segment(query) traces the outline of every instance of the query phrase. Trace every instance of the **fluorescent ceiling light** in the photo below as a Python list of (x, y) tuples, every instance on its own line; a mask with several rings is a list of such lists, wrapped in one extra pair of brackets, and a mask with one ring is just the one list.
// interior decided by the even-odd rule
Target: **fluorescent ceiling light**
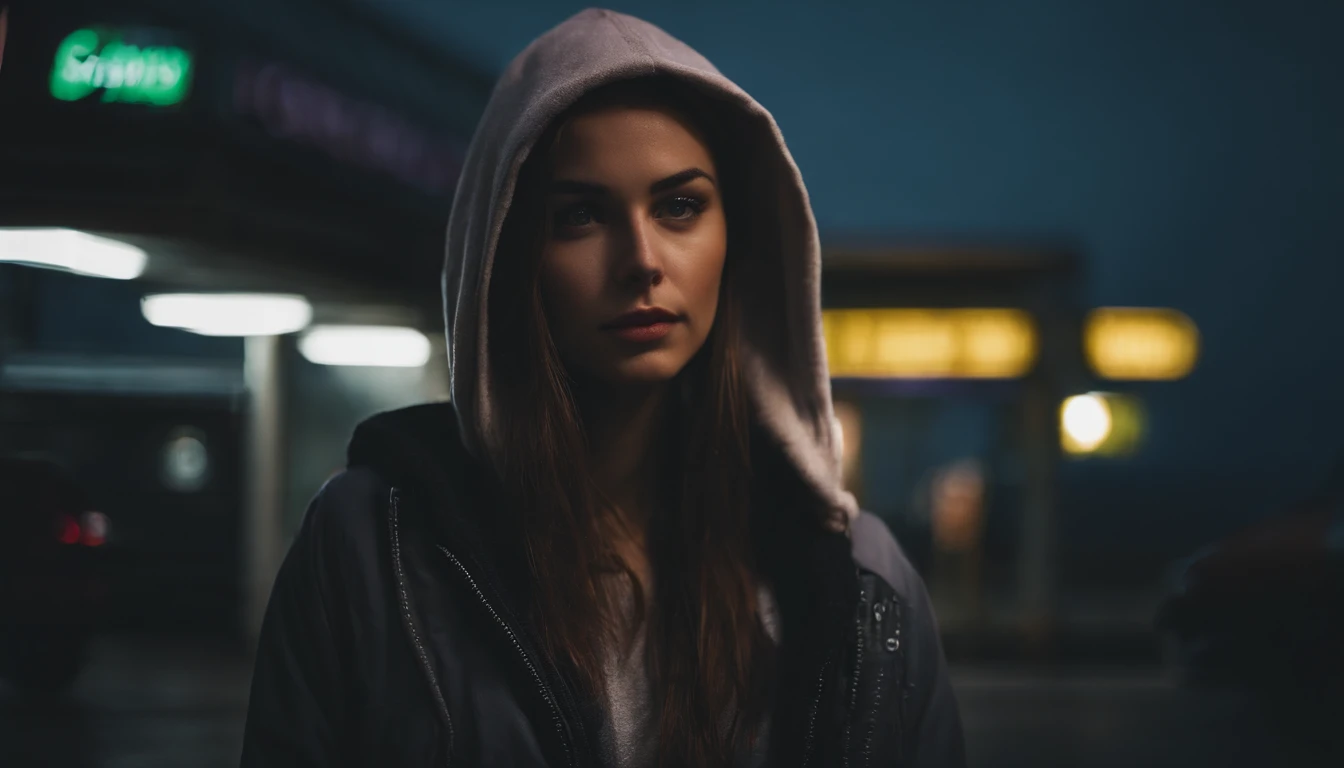
[(321, 325), (312, 327), (300, 337), (298, 344), (301, 354), (310, 362), (323, 365), (395, 367), (419, 367), (425, 365), (430, 356), (431, 344), (425, 335), (410, 327)]
[(306, 327), (311, 322), (312, 308), (303, 296), (279, 294), (160, 294), (145, 297), (142, 301), (142, 312), (147, 321), (156, 326), (177, 328), (208, 336), (272, 336), (296, 332)]
[(143, 273), (147, 262), (146, 253), (141, 249), (126, 243), (74, 230), (66, 229), (17, 228), (13, 229), (0, 229), (0, 261), (62, 270), (83, 275), (124, 280), (135, 279)]

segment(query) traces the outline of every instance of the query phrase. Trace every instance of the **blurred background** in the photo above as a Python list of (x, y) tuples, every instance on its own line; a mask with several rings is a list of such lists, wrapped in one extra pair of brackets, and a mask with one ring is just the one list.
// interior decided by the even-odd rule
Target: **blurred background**
[[(928, 581), (941, 621), (975, 766), (1344, 765), (1340, 738), (1344, 533), (1344, 137), (1344, 5), (1335, 0), (885, 3), (613, 3), (687, 40), (774, 113), (806, 178), (823, 236), (826, 331), (848, 482), (865, 507), (885, 519)], [(342, 464), (354, 424), (374, 412), (448, 395), (437, 276), (448, 209), (465, 148), (497, 73), (531, 39), (584, 6), (537, 0), (0, 0), (0, 680), (0, 766), (236, 766), (253, 643), (274, 572), (311, 496)]]

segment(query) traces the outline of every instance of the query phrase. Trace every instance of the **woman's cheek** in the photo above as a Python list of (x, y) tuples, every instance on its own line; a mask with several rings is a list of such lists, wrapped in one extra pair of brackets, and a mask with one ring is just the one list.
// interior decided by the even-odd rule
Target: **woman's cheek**
[(701, 307), (705, 307), (712, 313), (717, 305), (725, 260), (725, 255), (720, 252), (713, 257), (700, 264), (695, 279), (696, 303)]
[(543, 298), (548, 307), (560, 311), (568, 310), (577, 302), (575, 296), (575, 275), (572, 266), (574, 260), (562, 252), (551, 250), (546, 253), (542, 261), (540, 278)]
[(582, 335), (582, 328), (595, 327), (597, 320), (588, 316), (597, 310), (600, 291), (594, 290), (594, 276), (584, 270), (569, 268), (573, 264), (583, 264), (579, 259), (557, 260), (548, 265), (544, 261), (541, 277), (542, 294), (553, 337), (563, 346), (582, 342), (574, 338), (575, 334)]

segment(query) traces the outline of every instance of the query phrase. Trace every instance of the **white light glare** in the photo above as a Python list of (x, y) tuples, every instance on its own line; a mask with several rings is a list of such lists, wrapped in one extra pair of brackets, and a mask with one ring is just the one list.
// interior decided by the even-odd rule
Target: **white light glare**
[(1063, 430), (1080, 452), (1090, 452), (1102, 445), (1111, 433), (1113, 422), (1109, 406), (1102, 395), (1095, 394), (1086, 394), (1067, 398), (1064, 403), (1061, 414)]
[(125, 280), (135, 279), (143, 273), (147, 263), (147, 255), (142, 249), (126, 243), (74, 230), (66, 229), (17, 228), (13, 229), (0, 229), (0, 261), (61, 270), (88, 276)]
[(312, 316), (312, 307), (302, 296), (278, 294), (160, 294), (145, 297), (142, 301), (142, 312), (147, 321), (156, 326), (177, 328), (206, 336), (272, 336), (296, 332), (308, 326)]
[(301, 354), (310, 362), (321, 365), (395, 367), (419, 367), (425, 365), (430, 356), (431, 345), (427, 337), (417, 330), (407, 327), (322, 325), (312, 327), (300, 337), (298, 344)]

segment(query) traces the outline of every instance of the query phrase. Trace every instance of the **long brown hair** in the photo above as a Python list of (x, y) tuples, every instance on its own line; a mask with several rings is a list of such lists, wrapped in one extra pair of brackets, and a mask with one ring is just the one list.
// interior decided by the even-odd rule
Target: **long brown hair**
[[(604, 694), (604, 652), (628, 638), (627, 632), (646, 619), (653, 685), (659, 699), (659, 758), (662, 765), (723, 765), (756, 736), (774, 649), (759, 620), (751, 526), (752, 483), (749, 409), (739, 368), (737, 283), (745, 253), (744, 227), (735, 217), (744, 179), (731, 165), (735, 154), (726, 150), (727, 131), (708, 117), (715, 111), (685, 85), (648, 78), (610, 86), (588, 96), (551, 126), (521, 170), (510, 212), (503, 228), (490, 284), (488, 326), (496, 413), (500, 415), (502, 480), (521, 531), (532, 578), (532, 617), (547, 652), (593, 697)], [(704, 346), (681, 373), (677, 443), (683, 462), (674, 487), (668, 487), (676, 514), (654, 516), (647, 538), (655, 581), (653, 606), (644, 606), (644, 585), (612, 545), (628, 533), (595, 486), (587, 461), (588, 446), (573, 387), (548, 329), (538, 277), (549, 147), (566, 119), (596, 102), (666, 104), (694, 123), (709, 142), (728, 219), (728, 251), (715, 323)], [(635, 597), (634, 626), (627, 622), (621, 597), (628, 588)], [(594, 644), (595, 629), (606, 642)]]

